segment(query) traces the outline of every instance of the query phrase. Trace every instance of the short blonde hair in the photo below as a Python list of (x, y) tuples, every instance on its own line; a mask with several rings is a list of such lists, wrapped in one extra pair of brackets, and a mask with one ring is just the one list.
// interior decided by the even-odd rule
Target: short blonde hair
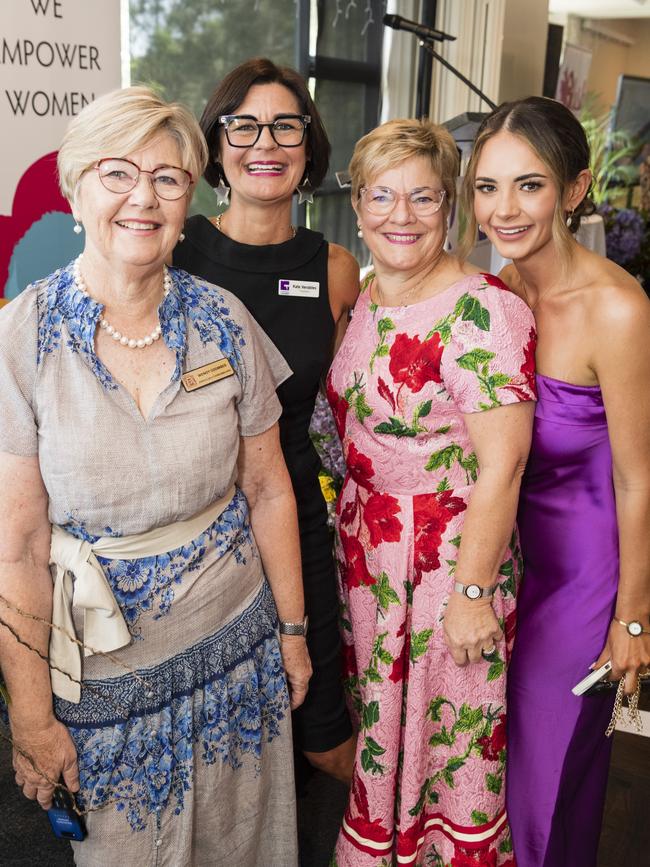
[(427, 120), (407, 119), (395, 119), (382, 124), (361, 138), (357, 143), (349, 166), (353, 201), (359, 198), (360, 189), (365, 186), (377, 175), (415, 157), (423, 157), (429, 160), (432, 170), (439, 176), (446, 194), (444, 206), (448, 212), (454, 202), (457, 178), (459, 173), (460, 161), (457, 146), (452, 136), (446, 129)]
[(144, 86), (133, 86), (112, 91), (91, 102), (69, 123), (58, 153), (57, 164), (61, 191), (68, 200), (73, 200), (76, 188), (83, 174), (99, 160), (105, 157), (122, 157), (148, 144), (161, 133), (169, 134), (177, 144), (183, 168), (191, 173), (193, 180), (189, 195), (205, 169), (208, 157), (207, 145), (196, 119), (188, 108), (178, 103), (167, 103), (153, 90)]

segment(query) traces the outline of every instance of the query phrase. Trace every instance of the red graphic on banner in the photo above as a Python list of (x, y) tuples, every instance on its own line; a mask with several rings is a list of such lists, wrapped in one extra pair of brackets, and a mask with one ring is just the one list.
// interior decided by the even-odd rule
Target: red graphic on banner
[(29, 166), (20, 179), (16, 187), (11, 215), (0, 215), (0, 296), (4, 295), (4, 287), (8, 278), (10, 262), (15, 247), (32, 225), (47, 213), (53, 211), (70, 213), (70, 207), (67, 201), (62, 195), (59, 188), (56, 166), (57, 151), (41, 157)]

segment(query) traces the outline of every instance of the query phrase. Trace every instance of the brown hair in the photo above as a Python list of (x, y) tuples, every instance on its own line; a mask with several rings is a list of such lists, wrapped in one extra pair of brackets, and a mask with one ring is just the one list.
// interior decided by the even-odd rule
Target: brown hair
[(503, 130), (519, 137), (526, 142), (548, 169), (558, 192), (552, 231), (562, 261), (567, 265), (571, 252), (571, 236), (579, 229), (581, 216), (594, 212), (588, 193), (570, 215), (563, 211), (562, 203), (571, 185), (582, 171), (590, 167), (590, 149), (584, 129), (570, 110), (553, 99), (533, 96), (501, 105), (485, 118), (480, 125), (463, 183), (461, 202), (466, 222), (459, 247), (459, 254), (467, 255), (476, 243), (477, 224), (474, 212), (474, 191), (477, 165), (486, 142)]
[(224, 78), (213, 92), (202, 114), (200, 125), (208, 144), (210, 158), (204, 174), (206, 181), (213, 187), (219, 184), (220, 179), (226, 180), (219, 159), (219, 116), (234, 113), (245, 99), (251, 87), (256, 84), (275, 83), (283, 85), (296, 97), (302, 114), (310, 115), (311, 121), (306, 130), (307, 151), (308, 155), (306, 166), (307, 178), (312, 188), (317, 188), (322, 182), (328, 170), (331, 147), (323, 123), (302, 76), (291, 67), (279, 67), (267, 58), (253, 58), (239, 65)]
[(349, 167), (353, 200), (358, 200), (360, 189), (368, 184), (371, 179), (386, 170), (415, 157), (423, 157), (429, 160), (433, 170), (440, 178), (446, 193), (444, 207), (447, 213), (454, 202), (456, 181), (459, 171), (460, 161), (457, 146), (452, 136), (446, 129), (427, 120), (409, 119), (395, 119), (382, 124), (361, 138), (356, 144)]

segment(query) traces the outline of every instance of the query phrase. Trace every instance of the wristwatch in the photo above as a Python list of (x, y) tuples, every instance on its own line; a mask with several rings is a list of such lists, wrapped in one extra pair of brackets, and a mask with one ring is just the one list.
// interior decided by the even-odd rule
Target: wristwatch
[(302, 622), (297, 623), (293, 622), (279, 621), (279, 630), (281, 635), (285, 635), (306, 636), (308, 627), (308, 618), (306, 615)]
[(615, 617), (613, 620), (626, 628), (630, 636), (637, 637), (643, 634), (650, 634), (650, 630), (644, 630), (642, 624), (638, 621), (634, 620), (626, 622)]
[(485, 588), (475, 584), (464, 584), (458, 581), (454, 582), (454, 591), (460, 593), (468, 598), (473, 600), (481, 598), (490, 597), (494, 595), (497, 585)]

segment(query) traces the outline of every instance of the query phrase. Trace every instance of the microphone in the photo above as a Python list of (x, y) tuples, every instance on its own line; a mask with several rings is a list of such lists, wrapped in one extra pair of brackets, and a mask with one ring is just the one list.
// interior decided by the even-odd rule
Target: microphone
[(427, 41), (444, 41), (446, 40), (455, 41), (456, 37), (422, 24), (406, 19), (399, 15), (391, 14), (386, 14), (383, 18), (383, 24), (394, 29), (407, 31), (416, 35), (419, 39)]

